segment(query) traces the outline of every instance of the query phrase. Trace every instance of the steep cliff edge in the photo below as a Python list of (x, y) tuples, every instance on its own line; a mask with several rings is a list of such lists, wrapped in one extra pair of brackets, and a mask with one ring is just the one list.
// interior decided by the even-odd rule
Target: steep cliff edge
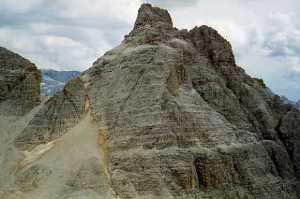
[(11, 174), (7, 183), (1, 178), (2, 187), (14, 187), (10, 189), (0, 189), (0, 196), (38, 199), (42, 193), (43, 198), (116, 198), (120, 199), (143, 198), (179, 198), (246, 199), (295, 199), (300, 197), (299, 179), (300, 167), (300, 111), (283, 103), (278, 96), (270, 95), (262, 80), (251, 78), (236, 64), (230, 43), (218, 34), (216, 30), (206, 26), (195, 27), (191, 30), (179, 30), (173, 27), (172, 19), (167, 11), (144, 3), (140, 9), (133, 29), (119, 46), (106, 53), (100, 58), (79, 78), (69, 83), (62, 92), (58, 93), (39, 109), (27, 126), (10, 141), (16, 153), (23, 154), (15, 162), (5, 167)]

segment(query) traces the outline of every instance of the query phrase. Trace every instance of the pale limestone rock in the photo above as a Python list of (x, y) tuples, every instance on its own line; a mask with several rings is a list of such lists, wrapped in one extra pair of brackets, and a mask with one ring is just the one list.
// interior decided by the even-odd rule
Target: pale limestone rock
[[(28, 154), (38, 151), (49, 143), (54, 143), (53, 147), (41, 155), (41, 159), (31, 162), (24, 168), (17, 167), (17, 176), (25, 176), (33, 170), (38, 174), (28, 178), (28, 182), (12, 174), (14, 190), (2, 189), (3, 195), (37, 199), (37, 193), (43, 194), (44, 198), (51, 198), (47, 192), (42, 192), (44, 184), (54, 184), (50, 189), (54, 199), (77, 198), (111, 198), (126, 199), (137, 198), (150, 199), (161, 198), (260, 199), (295, 199), (300, 197), (299, 180), (299, 139), (300, 112), (282, 103), (278, 97), (270, 95), (262, 80), (251, 78), (236, 64), (230, 43), (220, 36), (218, 32), (207, 26), (197, 27), (189, 31), (174, 29), (170, 15), (165, 10), (144, 3), (141, 7), (133, 30), (118, 47), (106, 53), (78, 78), (67, 85), (64, 92), (58, 94), (45, 103), (25, 128), (12, 140), (18, 151)], [(45, 175), (48, 180), (28, 190), (28, 185), (45, 179)], [(61, 156), (58, 152), (66, 155), (66, 151), (70, 152), (70, 157)], [(22, 163), (27, 157), (17, 159)]]

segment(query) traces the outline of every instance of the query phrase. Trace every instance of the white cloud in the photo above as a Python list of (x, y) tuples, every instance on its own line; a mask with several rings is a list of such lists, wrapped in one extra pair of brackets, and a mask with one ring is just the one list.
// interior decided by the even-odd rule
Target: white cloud
[(15, 13), (25, 13), (29, 11), (35, 7), (39, 6), (43, 1), (44, 0), (21, 0), (23, 1), (17, 0), (1, 0), (0, 3), (0, 11), (7, 11)]
[(28, 58), (42, 68), (52, 68), (70, 70), (83, 70), (87, 68), (102, 54), (120, 42), (130, 29), (136, 16), (140, 1), (136, 0), (129, 1), (125, 0), (106, 1), (102, 0), (89, 0), (85, 1), (79, 0), (55, 0), (51, 1), (41, 0), (25, 0), (21, 2), (13, 0), (4, 0), (0, 2), (2, 13), (0, 13), (0, 44)]

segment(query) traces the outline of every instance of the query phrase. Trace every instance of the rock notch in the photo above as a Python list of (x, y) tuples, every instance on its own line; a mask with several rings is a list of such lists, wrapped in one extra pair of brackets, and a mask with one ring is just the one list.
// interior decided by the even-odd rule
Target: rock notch
[(171, 18), (167, 10), (162, 9), (157, 7), (152, 7), (152, 5), (150, 4), (143, 4), (140, 8), (138, 12), (138, 14), (134, 27), (134, 29), (137, 29), (141, 27), (147, 26), (168, 28), (172, 28), (173, 27), (173, 23)]

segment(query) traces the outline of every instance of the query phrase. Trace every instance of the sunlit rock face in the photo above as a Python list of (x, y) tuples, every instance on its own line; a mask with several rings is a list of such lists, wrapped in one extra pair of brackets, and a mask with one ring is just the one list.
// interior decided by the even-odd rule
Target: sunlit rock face
[(106, 53), (78, 78), (68, 84), (65, 89), (51, 98), (37, 110), (20, 131), (10, 138), (2, 159), (8, 159), (9, 164), (4, 161), (0, 162), (8, 175), (0, 179), (0, 196), (19, 198), (79, 198), (154, 199), (163, 198), (260, 199), (296, 199), (300, 197), (299, 180), (299, 138), (300, 112), (292, 106), (286, 106), (278, 96), (271, 95), (262, 80), (252, 78), (246, 74), (242, 68), (236, 65), (231, 46), (216, 30), (206, 26), (195, 27), (191, 30), (179, 30), (173, 27), (172, 19), (167, 11), (144, 3), (140, 9), (133, 29), (119, 46)]

